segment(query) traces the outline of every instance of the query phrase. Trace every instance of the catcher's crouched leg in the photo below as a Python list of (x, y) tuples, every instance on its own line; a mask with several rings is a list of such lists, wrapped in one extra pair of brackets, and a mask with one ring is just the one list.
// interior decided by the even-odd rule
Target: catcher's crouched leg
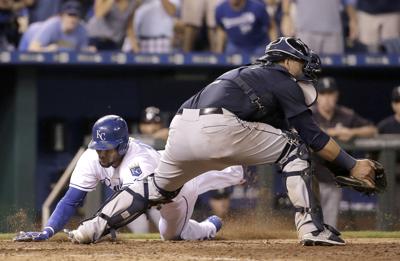
[[(284, 180), (288, 194), (290, 200), (294, 206), (296, 211), (295, 218), (296, 227), (300, 238), (305, 234), (318, 230), (324, 231), (322, 210), (318, 198), (319, 189), (315, 186), (319, 184), (314, 179), (316, 178), (311, 175), (311, 171), (308, 167), (304, 170), (286, 171), (283, 172)], [(295, 163), (302, 160), (298, 159), (293, 162)]]
[(306, 146), (299, 146), (293, 156), (289, 157), (288, 161), (284, 163), (283, 169), (284, 181), (290, 199), (295, 208), (295, 222), (299, 238), (304, 245), (343, 245), (344, 241), (339, 237), (340, 233), (333, 228), (324, 224), (322, 210), (319, 200), (319, 193), (318, 182), (313, 174), (312, 167), (311, 169), (308, 154)]

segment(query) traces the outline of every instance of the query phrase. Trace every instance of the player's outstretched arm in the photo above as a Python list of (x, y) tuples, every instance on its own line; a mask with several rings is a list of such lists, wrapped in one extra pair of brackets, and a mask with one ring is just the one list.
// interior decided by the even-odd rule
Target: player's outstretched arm
[(50, 217), (48, 222), (44, 228), (44, 230), (40, 232), (20, 232), (13, 240), (19, 242), (36, 241), (43, 241), (48, 239), (52, 237), (56, 233), (60, 231), (66, 224), (75, 212), (76, 208), (82, 204), (87, 192), (74, 188), (70, 187), (67, 192), (57, 205), (56, 208)]

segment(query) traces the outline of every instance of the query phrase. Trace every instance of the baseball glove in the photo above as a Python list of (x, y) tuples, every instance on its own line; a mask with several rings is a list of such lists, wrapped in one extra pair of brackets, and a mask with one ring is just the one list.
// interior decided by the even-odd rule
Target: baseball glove
[(374, 160), (370, 160), (373, 164), (375, 174), (373, 178), (375, 184), (372, 188), (365, 180), (353, 177), (354, 176), (343, 176), (339, 175), (335, 177), (336, 182), (338, 186), (343, 187), (350, 187), (362, 193), (369, 195), (380, 193), (384, 192), (387, 186), (386, 175), (384, 168), (380, 163)]

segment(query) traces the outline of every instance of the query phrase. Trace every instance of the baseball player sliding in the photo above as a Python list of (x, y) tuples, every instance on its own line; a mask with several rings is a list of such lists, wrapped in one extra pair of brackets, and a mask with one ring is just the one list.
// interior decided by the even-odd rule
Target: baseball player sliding
[[(129, 214), (129, 208), (123, 208), (132, 204), (131, 192), (127, 187), (132, 184), (139, 177), (143, 178), (153, 173), (161, 156), (159, 152), (135, 139), (129, 138), (127, 124), (120, 116), (110, 115), (101, 118), (93, 125), (92, 140), (88, 148), (80, 158), (72, 174), (68, 190), (65, 195), (60, 201), (42, 232), (22, 232), (13, 240), (18, 241), (42, 241), (50, 238), (64, 227), (75, 211), (77, 207), (82, 204), (87, 193), (95, 189), (100, 181), (115, 191), (114, 195), (104, 203), (102, 209), (115, 208), (118, 204), (123, 210), (121, 219), (115, 220), (120, 226), (130, 223), (135, 217)], [(174, 240), (178, 239), (191, 240), (209, 239), (213, 238), (222, 226), (221, 218), (213, 215), (201, 223), (190, 219), (198, 195), (210, 190), (219, 189), (229, 186), (239, 184), (243, 179), (243, 166), (233, 166), (220, 171), (210, 171), (192, 180), (183, 186), (181, 192), (174, 200), (162, 206), (160, 211), (159, 230), (163, 240)], [(100, 237), (103, 232), (95, 226), (92, 232)]]

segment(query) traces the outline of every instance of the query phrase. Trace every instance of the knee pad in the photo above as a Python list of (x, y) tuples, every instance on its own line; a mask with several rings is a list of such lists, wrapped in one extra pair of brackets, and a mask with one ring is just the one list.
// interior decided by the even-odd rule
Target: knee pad
[(303, 170), (299, 171), (287, 172), (283, 172), (284, 178), (284, 183), (290, 199), (296, 211), (311, 217), (308, 222), (312, 222), (320, 231), (324, 230), (324, 224), (322, 210), (319, 200), (319, 193), (318, 182), (313, 174), (310, 164), (308, 167)]
[(112, 230), (114, 230), (124, 226), (128, 224), (144, 213), (145, 213), (149, 206), (149, 203), (147, 198), (133, 191), (128, 187), (127, 187), (122, 190), (114, 197), (103, 206), (98, 213), (98, 216), (106, 220), (108, 226), (104, 232), (103, 236), (107, 234)]
[[(98, 218), (104, 219), (106, 222), (106, 226), (102, 232), (98, 231), (99, 238), (95, 238), (94, 242), (101, 237), (111, 233), (114, 238), (115, 236), (115, 230), (126, 225), (134, 220), (142, 214), (148, 209), (149, 205), (148, 197), (143, 196), (135, 192), (128, 187), (114, 193), (110, 198), (105, 201), (97, 212), (94, 216), (83, 221), (81, 223), (83, 226), (91, 220)], [(101, 230), (101, 228), (94, 228), (94, 230)]]
[(287, 138), (288, 141), (276, 163), (280, 166), (281, 170), (284, 170), (285, 166), (291, 162), (292, 161), (298, 158), (305, 161), (310, 162), (311, 159), (310, 152), (306, 144), (303, 142), (298, 134), (293, 132), (285, 132), (284, 134)]

